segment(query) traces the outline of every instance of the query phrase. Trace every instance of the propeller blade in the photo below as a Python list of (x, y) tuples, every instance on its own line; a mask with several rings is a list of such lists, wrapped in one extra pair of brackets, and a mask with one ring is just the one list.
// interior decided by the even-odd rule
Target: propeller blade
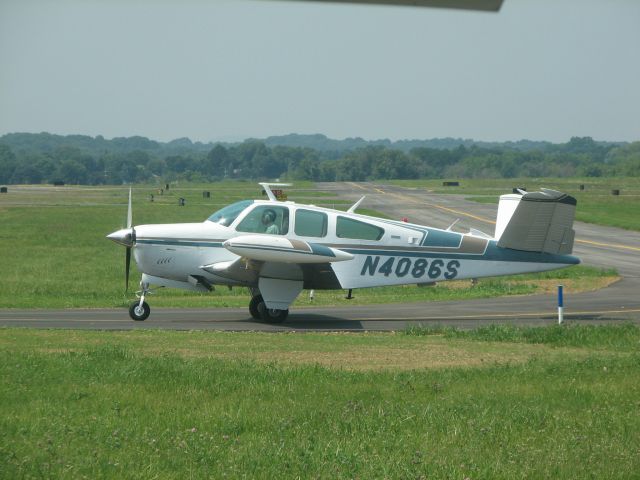
[(125, 274), (125, 291), (128, 291), (129, 277), (130, 269), (131, 251), (131, 247), (127, 247), (126, 250)]
[(125, 291), (128, 291), (129, 277), (130, 270), (131, 252), (131, 247), (127, 247), (126, 250), (125, 274)]
[(127, 221), (127, 225), (126, 228), (131, 228), (132, 226), (132, 187), (130, 187), (128, 205)]

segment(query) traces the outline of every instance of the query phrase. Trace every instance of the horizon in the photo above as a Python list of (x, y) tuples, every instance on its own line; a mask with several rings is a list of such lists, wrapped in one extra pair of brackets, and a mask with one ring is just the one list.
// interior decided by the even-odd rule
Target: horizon
[(215, 139), (206, 141), (195, 139), (188, 137), (178, 137), (167, 140), (163, 140), (143, 135), (108, 136), (99, 134), (93, 135), (78, 133), (70, 133), (64, 134), (45, 131), (37, 132), (23, 132), (7, 132), (0, 135), (0, 139), (7, 135), (15, 135), (26, 134), (35, 135), (44, 134), (63, 137), (72, 136), (80, 136), (95, 139), (101, 138), (107, 141), (111, 141), (118, 138), (132, 138), (136, 137), (145, 138), (151, 141), (166, 144), (176, 141), (186, 139), (195, 144), (199, 143), (204, 145), (215, 144), (235, 144), (253, 140), (262, 141), (272, 138), (277, 138), (293, 136), (307, 137), (318, 136), (322, 136), (328, 140), (336, 141), (361, 140), (370, 143), (387, 141), (391, 143), (410, 142), (414, 141), (419, 142), (424, 142), (440, 140), (449, 140), (478, 143), (494, 143), (498, 144), (507, 143), (529, 142), (536, 143), (564, 144), (570, 142), (572, 138), (591, 138), (595, 143), (618, 144), (626, 144), (638, 142), (640, 139), (636, 140), (626, 140), (624, 141), (594, 138), (587, 135), (583, 136), (576, 135), (564, 141), (555, 142), (555, 141), (524, 138), (513, 140), (496, 141), (471, 138), (455, 137), (407, 138), (394, 139), (386, 138), (368, 138), (361, 136), (353, 136), (341, 138), (334, 138), (322, 133), (301, 133), (293, 132), (281, 135), (270, 135), (266, 137), (247, 137), (237, 140), (227, 140)]

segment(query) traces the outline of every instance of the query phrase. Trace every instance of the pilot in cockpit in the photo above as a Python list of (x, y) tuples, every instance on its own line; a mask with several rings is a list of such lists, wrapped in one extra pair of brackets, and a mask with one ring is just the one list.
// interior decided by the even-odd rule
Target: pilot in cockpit
[(264, 210), (262, 217), (262, 223), (266, 228), (265, 233), (270, 234), (280, 234), (280, 230), (278, 226), (274, 223), (276, 219), (276, 215), (275, 211), (271, 209)]

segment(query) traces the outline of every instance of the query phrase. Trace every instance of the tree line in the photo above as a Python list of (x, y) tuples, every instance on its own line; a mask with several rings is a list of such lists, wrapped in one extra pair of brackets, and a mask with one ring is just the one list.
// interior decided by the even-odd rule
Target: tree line
[(55, 136), (48, 134), (11, 134), (0, 138), (0, 184), (44, 183), (87, 184), (93, 185), (182, 180), (209, 182), (227, 179), (267, 179), (329, 181), (357, 181), (391, 179), (436, 178), (478, 178), (640, 176), (640, 142), (619, 144), (598, 142), (589, 137), (573, 137), (568, 143), (556, 144), (541, 141), (536, 148), (516, 148), (513, 143), (497, 144), (477, 144), (461, 143), (445, 148), (418, 146), (407, 150), (374, 143), (343, 150), (320, 150), (304, 146), (272, 145), (262, 140), (249, 140), (235, 144), (204, 144), (182, 139), (167, 143), (154, 142), (141, 136), (108, 140), (101, 137), (71, 136)]

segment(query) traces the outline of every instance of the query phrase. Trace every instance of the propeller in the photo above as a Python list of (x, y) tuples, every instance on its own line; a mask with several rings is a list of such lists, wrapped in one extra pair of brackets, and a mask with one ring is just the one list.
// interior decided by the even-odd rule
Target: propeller
[(127, 229), (130, 229), (131, 233), (131, 245), (126, 247), (125, 274), (125, 291), (128, 291), (130, 268), (131, 254), (132, 246), (135, 241), (135, 231), (132, 226), (132, 189), (130, 186), (128, 203), (127, 222)]
[(130, 269), (131, 251), (131, 247), (127, 247), (126, 250), (126, 255), (125, 276), (125, 292), (128, 291), (129, 277)]
[(129, 276), (130, 272), (131, 254), (132, 248), (135, 244), (136, 240), (136, 234), (135, 229), (132, 224), (132, 189), (130, 186), (129, 194), (127, 220), (127, 227), (107, 235), (107, 238), (126, 247), (125, 266), (125, 290), (128, 291)]

